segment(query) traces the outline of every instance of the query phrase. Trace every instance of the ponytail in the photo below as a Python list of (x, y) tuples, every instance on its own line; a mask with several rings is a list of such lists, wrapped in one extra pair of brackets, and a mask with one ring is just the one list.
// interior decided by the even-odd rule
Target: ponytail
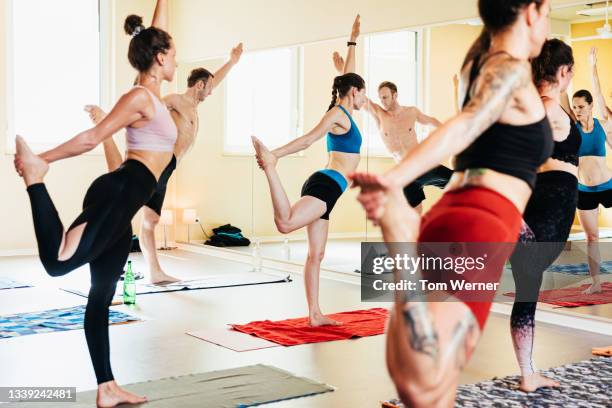
[(466, 56), (462, 65), (462, 70), (471, 62), (479, 58), (489, 50), (491, 43), (491, 37), (489, 31), (485, 28), (484, 28), (479, 36), (474, 42), (470, 48)]

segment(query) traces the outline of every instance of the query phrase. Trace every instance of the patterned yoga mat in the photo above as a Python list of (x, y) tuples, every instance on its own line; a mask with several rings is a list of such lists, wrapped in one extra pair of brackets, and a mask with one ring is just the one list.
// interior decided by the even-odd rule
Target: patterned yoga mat
[[(582, 276), (588, 276), (589, 272), (588, 263), (581, 263), (579, 264), (558, 264), (552, 265), (548, 268), (547, 272), (556, 272)], [(600, 272), (603, 274), (607, 274), (612, 273), (612, 261), (603, 261), (600, 265)]]
[[(612, 358), (606, 357), (600, 357), (542, 371), (542, 375), (555, 379), (562, 385), (557, 388), (543, 388), (531, 393), (526, 393), (518, 390), (519, 376), (510, 376), (458, 387), (455, 407), (463, 408), (490, 407), (517, 408), (573, 407), (606, 408), (611, 407), (612, 379)], [(405, 407), (395, 400), (391, 400), (386, 403), (385, 407)]]
[(15, 281), (12, 279), (5, 277), (0, 277), (0, 290), (7, 289), (24, 288), (31, 287), (31, 285), (25, 284)]
[[(23, 313), (4, 316), (0, 316), (0, 339), (16, 337), (34, 334), (83, 329), (85, 306), (77, 306), (69, 308), (49, 310), (37, 312)], [(137, 321), (142, 319), (110, 309), (109, 312), (109, 324), (119, 324)]]

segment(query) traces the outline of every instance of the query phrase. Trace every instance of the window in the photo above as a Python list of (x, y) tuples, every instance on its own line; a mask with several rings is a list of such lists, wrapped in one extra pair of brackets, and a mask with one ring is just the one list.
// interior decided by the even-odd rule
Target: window
[(252, 154), (251, 134), (257, 136), (271, 149), (285, 144), (296, 137), (301, 130), (299, 108), (300, 90), (299, 48), (293, 47), (248, 53), (243, 56), (240, 63), (234, 67), (227, 80), (225, 104), (225, 127), (224, 152), (232, 154)]
[(8, 108), (9, 131), (8, 135), (9, 151), (14, 151), (14, 134), (21, 134), (37, 151), (54, 147), (91, 126), (88, 116), (82, 111), (85, 104), (101, 104), (101, 80), (100, 57), (101, 48), (99, 0), (14, 0), (8, 2), (7, 18), (8, 46), (7, 68)]
[[(399, 103), (406, 106), (417, 106), (418, 94), (419, 53), (417, 32), (411, 31), (398, 31), (400, 32), (385, 33), (366, 36), (364, 42), (365, 64), (364, 68), (367, 93), (373, 102), (380, 103), (378, 96), (378, 85), (384, 81), (390, 81), (398, 85)], [(391, 156), (385, 147), (377, 127), (375, 119), (363, 109), (363, 120), (364, 135), (368, 143), (369, 155)]]

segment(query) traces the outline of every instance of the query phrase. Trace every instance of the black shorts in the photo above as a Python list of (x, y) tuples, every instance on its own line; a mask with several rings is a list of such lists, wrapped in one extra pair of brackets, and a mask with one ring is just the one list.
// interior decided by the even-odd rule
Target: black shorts
[(162, 173), (158, 181), (155, 192), (148, 202), (144, 205), (153, 210), (160, 216), (163, 205), (164, 201), (168, 182), (171, 176), (176, 169), (177, 161), (175, 156), (173, 154), (171, 161)]
[(415, 180), (415, 181), (404, 188), (404, 194), (409, 203), (412, 207), (416, 207), (422, 203), (426, 198), (423, 189), (426, 186), (435, 186), (443, 190), (454, 172), (447, 167), (440, 165), (424, 174)]
[(301, 192), (301, 196), (311, 196), (325, 202), (326, 206), (326, 212), (319, 218), (329, 220), (329, 216), (337, 201), (342, 194), (343, 191), (339, 184), (331, 177), (321, 172), (316, 172), (307, 179), (302, 188)]
[(603, 205), (606, 209), (612, 207), (612, 189), (596, 192), (592, 192), (578, 191), (578, 210), (593, 210), (598, 208), (599, 204)]

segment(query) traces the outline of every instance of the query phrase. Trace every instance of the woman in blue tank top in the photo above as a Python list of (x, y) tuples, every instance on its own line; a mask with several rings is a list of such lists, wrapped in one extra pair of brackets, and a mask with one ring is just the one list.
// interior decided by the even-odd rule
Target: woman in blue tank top
[(607, 208), (612, 207), (612, 172), (606, 164), (606, 143), (610, 144), (610, 139), (612, 130), (610, 126), (610, 111), (607, 106), (601, 88), (597, 71), (596, 49), (592, 48), (589, 58), (589, 62), (592, 70), (592, 81), (600, 116), (599, 120), (593, 117), (593, 97), (587, 90), (581, 90), (575, 93), (572, 102), (574, 112), (578, 121), (577, 125), (582, 137), (582, 143), (579, 152), (579, 186), (578, 213), (581, 225), (586, 233), (589, 270), (594, 283), (584, 293), (594, 293), (602, 291), (599, 274), (600, 270), (599, 231), (598, 221), (600, 204)]
[[(257, 138), (253, 136), (253, 142), (259, 166), (264, 171), (268, 181), (274, 210), (274, 218), (278, 231), (284, 235), (307, 226), (308, 238), (308, 255), (304, 269), (306, 292), (309, 311), (309, 321), (312, 326), (337, 325), (338, 323), (323, 315), (319, 306), (318, 293), (320, 266), (323, 259), (328, 235), (329, 215), (338, 199), (348, 187), (347, 174), (356, 170), (360, 160), (361, 134), (352, 117), (352, 112), (363, 107), (366, 101), (364, 80), (354, 72), (354, 57), (356, 42), (359, 33), (360, 19), (358, 15), (353, 25), (344, 74), (334, 79), (331, 104), (327, 112), (311, 131), (285, 145), (271, 151)], [(291, 205), (276, 169), (278, 159), (306, 149), (326, 135), (329, 159), (325, 168), (316, 172), (308, 178), (302, 188), (300, 200)]]

